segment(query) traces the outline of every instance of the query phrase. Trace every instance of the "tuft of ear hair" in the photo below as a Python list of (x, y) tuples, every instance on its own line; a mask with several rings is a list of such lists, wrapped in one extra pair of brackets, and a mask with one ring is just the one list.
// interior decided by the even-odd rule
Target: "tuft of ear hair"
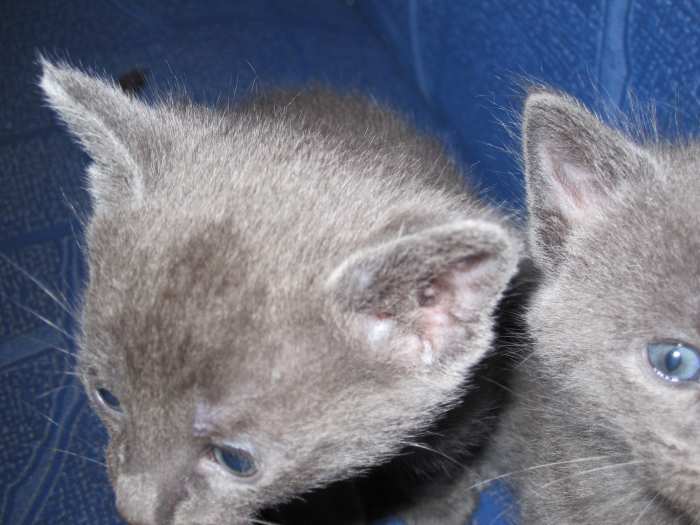
[(565, 95), (547, 91), (538, 91), (529, 95), (525, 104), (523, 124), (523, 150), (530, 221), (530, 244), (534, 260), (547, 272), (554, 272), (565, 257), (567, 241), (573, 230), (593, 218), (601, 207), (608, 204), (618, 188), (627, 180), (653, 168), (653, 158), (642, 148), (634, 143), (621, 133), (609, 127), (575, 100)]
[(122, 90), (114, 82), (86, 74), (63, 63), (52, 63), (41, 55), (39, 61), (42, 71), (39, 84), (50, 107), (54, 110), (90, 156), (94, 163), (89, 172), (90, 191), (97, 208), (107, 209), (118, 204), (142, 202), (145, 183), (143, 145), (151, 141), (158, 117), (153, 109)]
[(412, 367), (430, 364), (462, 352), (469, 346), (468, 335), (480, 336), (479, 329), (491, 315), (517, 264), (520, 248), (519, 243), (509, 231), (498, 223), (479, 220), (467, 220), (434, 227), (359, 251), (340, 264), (328, 278), (327, 286), (339, 306), (360, 320), (361, 330), (370, 346), (395, 362)]

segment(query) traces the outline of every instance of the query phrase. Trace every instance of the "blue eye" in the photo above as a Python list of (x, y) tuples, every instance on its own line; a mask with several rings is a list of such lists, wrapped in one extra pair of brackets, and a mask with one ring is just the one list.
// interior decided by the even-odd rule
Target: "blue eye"
[(257, 471), (254, 458), (250, 453), (245, 450), (239, 448), (229, 447), (224, 448), (220, 447), (213, 447), (213, 453), (216, 461), (238, 477), (252, 477)]
[(647, 349), (648, 358), (651, 365), (657, 374), (667, 381), (676, 382), (684, 382), (696, 380), (700, 378), (700, 351), (693, 347), (684, 343), (670, 341), (672, 342), (656, 342), (648, 344)]
[(98, 388), (96, 391), (98, 397), (103, 404), (112, 410), (117, 412), (121, 412), (121, 406), (119, 401), (117, 397), (108, 390), (104, 388)]

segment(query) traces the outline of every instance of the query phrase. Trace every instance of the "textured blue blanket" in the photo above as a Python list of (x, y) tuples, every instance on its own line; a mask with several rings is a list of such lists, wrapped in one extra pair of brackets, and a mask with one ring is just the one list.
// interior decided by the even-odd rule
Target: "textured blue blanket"
[[(641, 103), (656, 101), (662, 132), (694, 130), (699, 110), (700, 3), (691, 0), (634, 2), (630, 0), (434, 2), (411, 0), (284, 0), (151, 2), (144, 0), (76, 0), (69, 2), (33, 0), (4, 2), (0, 24), (0, 305), (0, 522), (13, 525), (46, 524), (119, 524), (100, 458), (105, 435), (71, 374), (73, 320), (61, 303), (74, 304), (85, 272), (79, 245), (81, 226), (75, 215), (90, 211), (81, 172), (87, 160), (42, 104), (35, 82), (38, 73), (34, 60), (37, 49), (118, 75), (136, 67), (146, 69), (152, 86), (167, 87), (176, 77), (196, 99), (206, 101), (247, 91), (254, 82), (265, 85), (297, 85), (311, 79), (370, 93), (413, 117), (423, 127), (443, 137), (458, 158), (474, 172), (488, 196), (518, 208), (523, 198), (516, 162), (503, 149), (515, 146), (500, 121), (510, 121), (523, 96), (517, 85), (526, 77), (544, 81), (594, 103), (630, 109), (630, 89)], [(487, 492), (477, 520), (480, 525), (499, 522), (499, 497)], [(41, 290), (46, 285), (57, 300)]]

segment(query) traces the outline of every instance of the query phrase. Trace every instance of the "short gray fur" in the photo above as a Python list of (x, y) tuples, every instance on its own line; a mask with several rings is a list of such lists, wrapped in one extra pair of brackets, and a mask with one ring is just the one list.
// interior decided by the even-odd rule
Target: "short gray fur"
[(530, 249), (536, 264), (544, 273), (526, 316), (533, 340), (532, 352), (518, 368), (512, 387), (515, 401), (505, 414), (487, 462), (487, 478), (497, 477), (511, 482), (520, 500), (522, 522), (511, 508), (512, 522), (526, 524), (688, 524), (700, 521), (700, 384), (673, 384), (657, 376), (646, 356), (647, 343), (670, 338), (699, 346), (700, 268), (696, 254), (700, 253), (700, 146), (694, 142), (669, 144), (642, 130), (640, 141), (610, 127), (576, 101), (558, 93), (539, 90), (529, 95), (524, 111), (523, 143), (530, 221)]
[[(92, 402), (111, 433), (106, 461), (120, 512), (131, 524), (246, 524), (261, 509), (363, 471), (390, 458), (463, 396), (471, 369), (491, 348), (494, 309), (516, 267), (520, 252), (520, 238), (501, 215), (466, 193), (457, 169), (436, 141), (421, 136), (402, 120), (361, 97), (335, 95), (321, 89), (267, 95), (223, 110), (166, 100), (150, 105), (120, 91), (114, 83), (44, 59), (41, 86), (49, 103), (93, 159), (87, 174), (95, 209), (86, 229), (90, 276), (84, 300), (79, 371)], [(212, 459), (211, 446), (226, 444), (247, 448), (256, 460), (259, 472), (250, 479), (237, 478)], [(121, 400), (121, 414), (107, 408), (95, 392), (106, 387)]]

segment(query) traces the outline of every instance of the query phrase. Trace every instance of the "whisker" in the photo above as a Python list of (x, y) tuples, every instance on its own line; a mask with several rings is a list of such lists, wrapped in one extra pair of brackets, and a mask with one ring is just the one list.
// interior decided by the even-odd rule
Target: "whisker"
[(52, 291), (43, 283), (26, 270), (12, 260), (12, 259), (0, 252), (0, 258), (1, 258), (33, 283), (59, 306), (74, 320), (76, 320), (75, 316), (69, 305), (67, 298), (61, 294), (61, 300), (55, 295), (61, 293)]
[(24, 336), (29, 340), (35, 342), (45, 345), (51, 349), (61, 352), (65, 354), (74, 359), (78, 358), (77, 357), (76, 353), (65, 348), (60, 347), (56, 345), (49, 341), (29, 335)]
[(403, 442), (403, 444), (407, 446), (424, 450), (434, 453), (448, 460), (454, 464), (460, 467), (464, 465), (448, 455), (440, 451), (423, 444), (412, 442)]
[(656, 493), (642, 510), (632, 524), (633, 525), (637, 525), (641, 520), (646, 513), (651, 509), (653, 504), (660, 494)]
[(559, 461), (543, 464), (533, 466), (519, 470), (513, 471), (481, 481), (469, 487), (467, 490), (472, 490), (483, 486), (495, 481), (516, 475), (549, 467), (574, 464), (590, 461), (598, 461), (617, 456), (615, 455), (601, 455), (575, 459), (571, 460)]
[(486, 376), (480, 378), (496, 386), (517, 397), (521, 397), (523, 396), (519, 394), (515, 392), (515, 391), (499, 382), (490, 378)]
[(267, 521), (251, 518), (249, 520), (251, 524), (268, 525), (279, 525), (278, 523)]
[(308, 501), (306, 496), (302, 494), (298, 494), (300, 495), (295, 495), (291, 497), (292, 500), (297, 501), (303, 504), (308, 504)]
[(48, 449), (54, 452), (66, 454), (72, 456), (77, 457), (84, 460), (101, 466), (105, 468), (107, 467), (107, 464), (98, 460), (70, 451), (62, 449), (54, 448), (50, 448)]
[[(75, 205), (68, 197), (65, 192), (61, 187), (60, 192), (62, 196), (64, 205), (69, 209), (77, 222), (79, 226), (85, 229), (87, 228), (88, 218), (86, 215), (81, 215), (77, 209)], [(71, 220), (71, 230), (75, 239), (76, 243), (79, 247), (80, 245), (79, 237), (73, 228), (73, 223)]]
[(77, 343), (78, 342), (76, 338), (60, 327), (56, 324), (32, 309), (21, 304), (6, 296), (8, 295), (4, 294), (6, 298), (12, 302), (18, 307), (34, 316), (43, 322), (48, 326), (54, 329), (69, 339)]
[[(37, 414), (46, 420), (51, 424), (55, 426), (60, 429), (62, 428), (62, 424), (54, 420), (54, 419), (40, 411), (39, 408), (30, 403), (26, 401), (22, 400), (25, 405), (29, 407)], [(80, 441), (84, 444), (90, 447), (94, 447), (95, 443), (76, 435), (74, 435), (75, 438)]]
[[(515, 391), (499, 382), (487, 377), (483, 377), (482, 379), (493, 384), (498, 387), (510, 393), (521, 401), (523, 408), (532, 413), (540, 413), (546, 416), (550, 416), (558, 414), (569, 416), (571, 413), (562, 408), (558, 408), (555, 403), (549, 403), (550, 398), (542, 396), (538, 398), (525, 398), (525, 396)], [(607, 426), (601, 423), (595, 423), (596, 428), (611, 430), (615, 430), (613, 427)], [(543, 404), (547, 408), (542, 408)], [(551, 399), (556, 400), (553, 396)]]
[[(80, 360), (80, 356), (79, 356), (77, 351), (72, 351), (61, 347), (44, 340), (30, 336), (25, 336), (29, 339), (47, 345), (51, 350), (55, 350), (61, 352), (78, 361)], [(89, 357), (90, 361), (94, 364), (107, 366), (109, 363), (107, 357), (100, 354), (95, 353), (91, 353)]]
[(580, 472), (578, 472), (559, 478), (558, 478), (543, 485), (539, 488), (546, 488), (552, 485), (560, 482), (565, 480), (590, 474), (603, 471), (621, 467), (632, 466), (644, 463), (644, 461), (640, 460), (633, 461), (622, 463), (618, 463), (595, 468)]
[(61, 347), (59, 347), (55, 345), (51, 345), (49, 349), (54, 350), (69, 356), (70, 357), (74, 359), (78, 359), (75, 353)]
[(31, 408), (38, 414), (48, 421), (50, 423), (54, 425), (59, 428), (61, 428), (61, 424), (60, 424), (48, 415), (42, 413), (37, 407), (26, 401), (22, 400), (23, 403)]
[(489, 525), (493, 525), (497, 523), (501, 518), (505, 516), (509, 513), (516, 507), (516, 503), (511, 503), (504, 509), (495, 516), (489, 523)]
[[(593, 510), (594, 514), (593, 516), (586, 514), (586, 518), (589, 520), (594, 517), (600, 518), (595, 521), (609, 521), (609, 509), (613, 509), (634, 497), (645, 489), (640, 487), (639, 487), (629, 492), (625, 493), (622, 497), (616, 499), (610, 502), (605, 501), (605, 497), (601, 497), (601, 504), (597, 509)], [(585, 507), (583, 509), (568, 516), (568, 518), (572, 518), (575, 516), (580, 516), (592, 509)]]
[(68, 385), (64, 385), (54, 388), (53, 388), (37, 396), (35, 399), (41, 399), (45, 397), (49, 396), (55, 393), (56, 392), (66, 388), (74, 388), (77, 386), (72, 384), (66, 384)]

